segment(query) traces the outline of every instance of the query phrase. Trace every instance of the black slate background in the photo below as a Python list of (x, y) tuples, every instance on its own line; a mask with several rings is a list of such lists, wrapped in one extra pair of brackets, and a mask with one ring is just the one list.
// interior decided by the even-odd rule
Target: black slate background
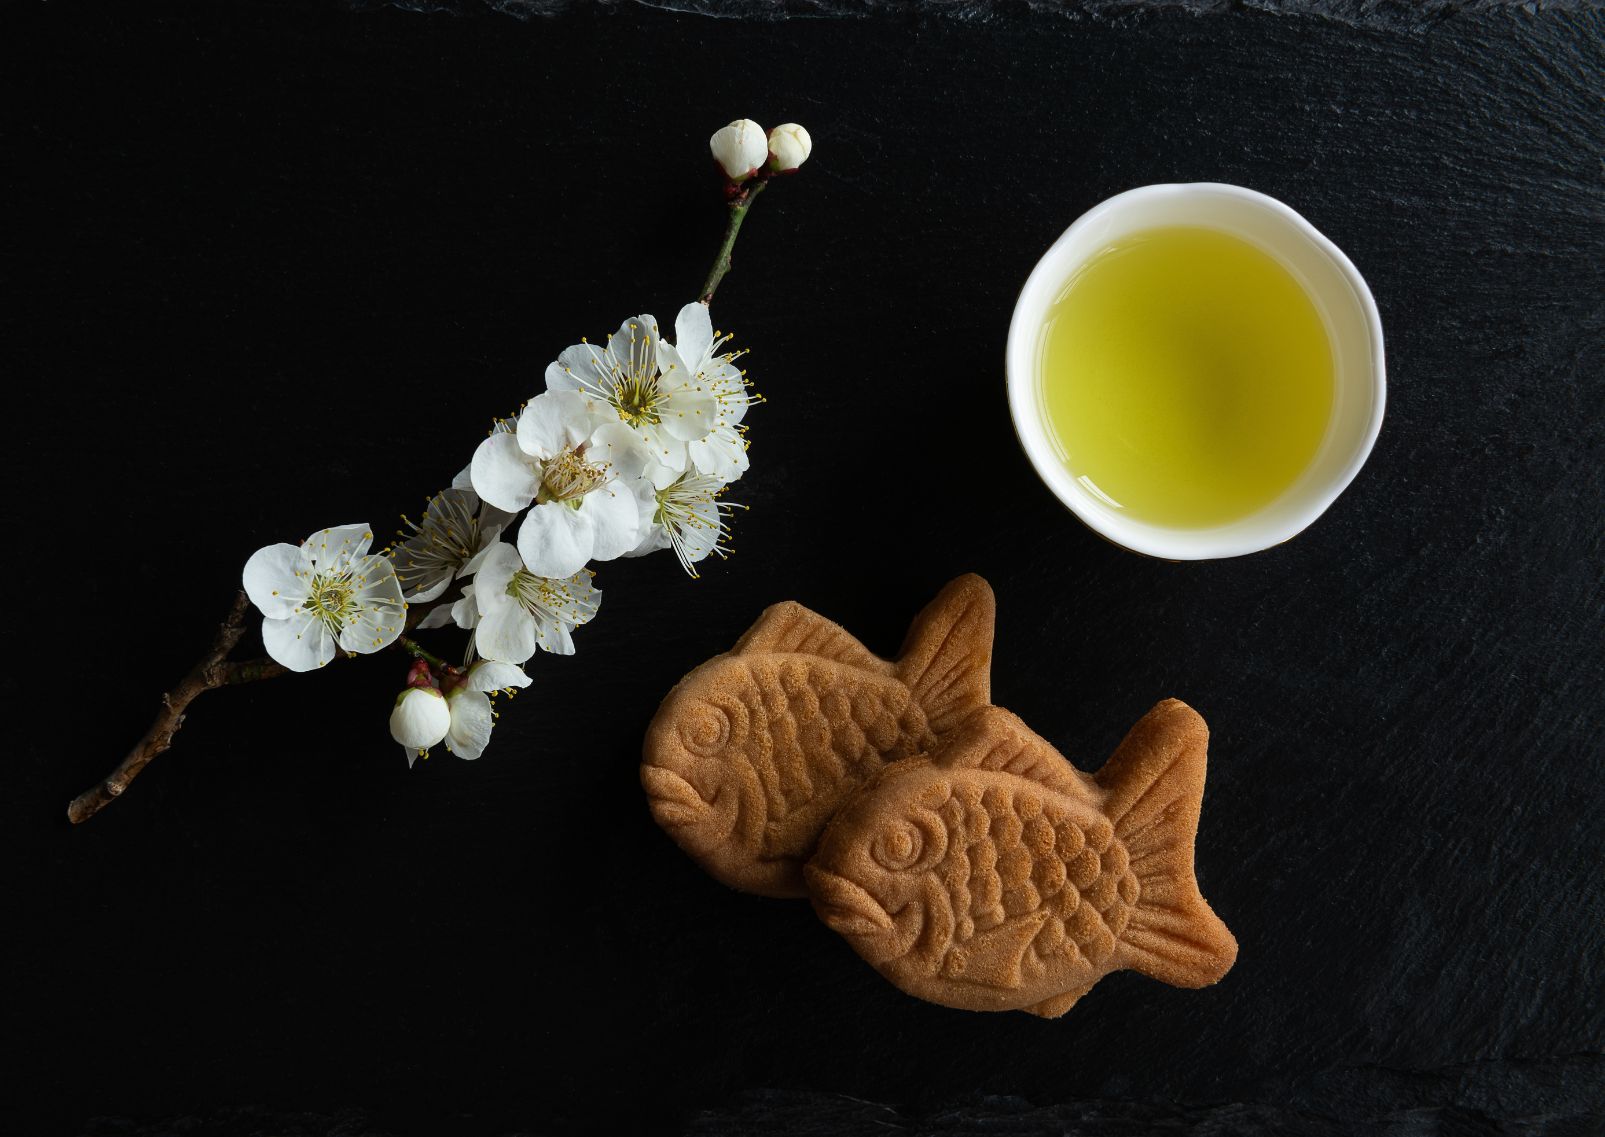
[[(956, 6), (919, 15), (880, 6), (692, 10), (521, 6), (51, 3), (0, 7), (5, 226), (11, 734), (3, 783), (6, 1133), (474, 1134), (594, 1131), (1035, 1133), (1605, 1132), (1605, 747), (1601, 746), (1605, 388), (1605, 13), (1343, 4), (1302, 9)], [(891, 653), (912, 613), (951, 575), (986, 574), (1000, 596), (995, 696), (1090, 767), (1158, 697), (1187, 698), (1214, 728), (1197, 866), (1205, 893), (1242, 940), (1241, 962), (1218, 988), (1182, 993), (1126, 973), (1108, 979), (1065, 1020), (964, 1015), (901, 997), (797, 905), (736, 896), (705, 879), (649, 822), (634, 776), (641, 729), (675, 677), (731, 642), (767, 602), (796, 597)], [(602, 612), (571, 659), (541, 658), (481, 762), (438, 756), (409, 774), (383, 726), (406, 665), (394, 657), (210, 696), (126, 799), (78, 830), (61, 811), (146, 725), (155, 697), (193, 661), (254, 547), (353, 519), (386, 529), (459, 468), (491, 416), (530, 396), (556, 350), (642, 309), (670, 315), (698, 285), (722, 223), (703, 148), (708, 131), (737, 115), (806, 123), (818, 148), (806, 171), (759, 202), (717, 306), (764, 393), (733, 560), (691, 583), (664, 557), (601, 566)], [(1013, 441), (1002, 394), (1001, 347), (1014, 295), (1041, 250), (1086, 207), (1135, 184), (1199, 178), (1239, 182), (1288, 200), (1351, 254), (1378, 296), (1389, 345), (1389, 413), (1370, 465), (1321, 523), (1287, 546), (1244, 560), (1180, 566), (1124, 554), (1089, 535), (1038, 485)]]

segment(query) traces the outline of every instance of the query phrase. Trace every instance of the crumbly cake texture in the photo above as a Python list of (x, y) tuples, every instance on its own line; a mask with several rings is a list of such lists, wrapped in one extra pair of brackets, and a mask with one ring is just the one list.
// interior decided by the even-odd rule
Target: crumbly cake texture
[(1181, 701), (1169, 698), (1141, 718), (1095, 778), (1079, 771), (1010, 712), (992, 706), (979, 711), (931, 751), (886, 767), (855, 793), (829, 824), (805, 873), (817, 913), (893, 984), (919, 998), (963, 1010), (1024, 1010), (1046, 1018), (1062, 1015), (1104, 975), (1129, 968), (1179, 987), (1202, 987), (1218, 981), (1236, 961), (1237, 941), (1198, 892), (1193, 856), (1205, 776), (1208, 729), (1202, 717)]
[(668, 694), (645, 734), (641, 778), (654, 818), (687, 853), (714, 877), (735, 888), (775, 898), (807, 895), (802, 869), (827, 823), (849, 796), (889, 763), (926, 752), (989, 701), (995, 601), (988, 583), (973, 573), (955, 579), (914, 619), (897, 662), (880, 659), (837, 624), (792, 601), (769, 607), (733, 648), (691, 671)]

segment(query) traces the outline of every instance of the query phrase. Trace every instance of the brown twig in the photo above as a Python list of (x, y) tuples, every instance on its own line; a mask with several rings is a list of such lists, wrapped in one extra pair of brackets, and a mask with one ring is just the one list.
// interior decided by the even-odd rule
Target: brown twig
[(211, 646), (194, 668), (170, 691), (161, 696), (162, 708), (143, 737), (105, 778), (73, 800), (67, 810), (69, 822), (80, 824), (116, 799), (155, 757), (167, 750), (184, 721), (187, 706), (202, 693), (217, 687), (266, 679), (285, 673), (287, 668), (266, 658), (228, 663), (227, 658), (243, 634), (244, 618), (251, 604), (243, 590), (236, 597)]

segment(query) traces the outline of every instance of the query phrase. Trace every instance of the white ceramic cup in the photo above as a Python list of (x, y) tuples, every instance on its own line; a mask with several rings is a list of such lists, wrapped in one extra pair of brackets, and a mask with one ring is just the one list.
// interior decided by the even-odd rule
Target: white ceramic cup
[[(1030, 275), (1015, 306), (1006, 347), (1006, 372), (1009, 404), (1016, 432), (1035, 470), (1057, 497), (1089, 527), (1119, 546), (1172, 561), (1231, 557), (1260, 551), (1290, 539), (1315, 521), (1351, 482), (1367, 458), (1380, 429), (1385, 403), (1384, 347), (1380, 316), (1368, 286), (1345, 254), (1292, 208), (1264, 194), (1220, 182), (1145, 186), (1107, 199), (1077, 219), (1042, 257)], [(1253, 514), (1227, 524), (1205, 528), (1166, 527), (1136, 520), (1094, 495), (1072, 475), (1057, 452), (1045, 422), (1037, 368), (1049, 310), (1075, 272), (1102, 249), (1136, 232), (1162, 226), (1202, 227), (1231, 233), (1271, 255), (1299, 281), (1319, 312), (1332, 344), (1335, 375), (1333, 408), (1327, 430), (1309, 466), (1281, 496)]]

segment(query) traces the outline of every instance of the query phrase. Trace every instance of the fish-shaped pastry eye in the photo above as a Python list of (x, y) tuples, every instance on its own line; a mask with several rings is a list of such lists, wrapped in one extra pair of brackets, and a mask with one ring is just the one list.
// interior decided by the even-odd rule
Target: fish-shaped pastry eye
[(917, 869), (922, 871), (938, 862), (946, 852), (947, 835), (945, 827), (937, 815), (930, 813), (921, 813), (912, 818), (895, 819), (882, 828), (871, 841), (870, 854), (877, 864), (890, 871), (901, 872)]
[(747, 724), (746, 710), (738, 701), (730, 700), (726, 706), (709, 701), (700, 702), (686, 713), (678, 726), (681, 739), (687, 750), (696, 755), (709, 758), (720, 756), (733, 743), (738, 746), (745, 741)]

